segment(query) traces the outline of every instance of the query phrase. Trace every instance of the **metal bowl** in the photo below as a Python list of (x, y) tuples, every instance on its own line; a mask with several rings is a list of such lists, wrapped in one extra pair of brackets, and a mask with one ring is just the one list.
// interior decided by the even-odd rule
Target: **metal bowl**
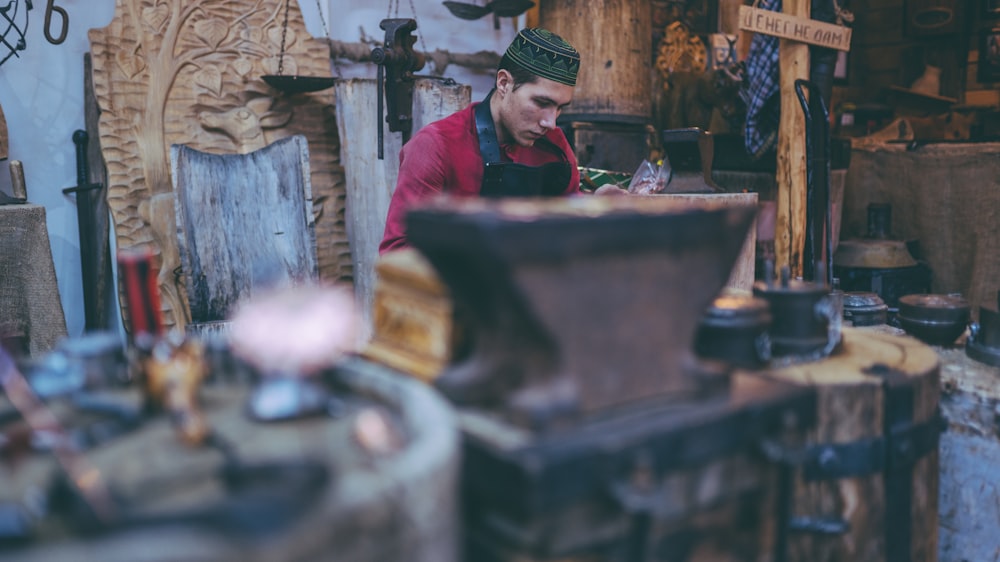
[(491, 12), (490, 9), (482, 6), (462, 2), (446, 1), (442, 3), (453, 15), (461, 19), (470, 20), (474, 20), (479, 19)]
[(970, 305), (963, 297), (955, 295), (931, 294), (905, 295), (899, 299), (899, 310), (897, 318), (901, 326), (906, 332), (931, 345), (946, 346), (952, 345), (965, 331), (970, 319)]

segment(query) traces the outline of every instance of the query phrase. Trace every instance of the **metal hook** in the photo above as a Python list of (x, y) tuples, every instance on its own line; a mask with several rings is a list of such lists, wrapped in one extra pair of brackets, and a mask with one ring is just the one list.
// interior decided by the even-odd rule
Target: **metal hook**
[[(69, 22), (68, 14), (64, 8), (54, 5), (55, 0), (48, 0), (44, 18), (44, 26), (43, 30), (45, 38), (53, 45), (57, 45), (63, 43), (67, 37)], [(61, 27), (59, 35), (54, 38), (50, 32), (52, 13), (57, 13), (61, 18)]]

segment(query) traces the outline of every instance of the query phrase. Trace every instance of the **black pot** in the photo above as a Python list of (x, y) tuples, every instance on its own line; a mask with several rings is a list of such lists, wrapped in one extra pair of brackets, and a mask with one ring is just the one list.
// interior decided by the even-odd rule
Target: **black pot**
[(901, 326), (906, 332), (923, 341), (932, 345), (947, 346), (954, 344), (955, 340), (964, 333), (970, 318), (970, 304), (961, 296), (937, 294), (915, 294), (903, 296), (899, 300), (899, 310), (897, 318)]
[(843, 294), (843, 316), (845, 321), (850, 321), (852, 326), (869, 326), (885, 324), (888, 318), (888, 306), (875, 292), (848, 292)]
[(725, 295), (717, 298), (708, 309), (700, 321), (695, 340), (695, 351), (699, 357), (723, 361), (736, 367), (748, 369), (757, 369), (765, 366), (770, 359), (771, 349), (768, 333), (771, 322), (771, 314), (767, 301), (747, 295)]
[(831, 351), (831, 316), (829, 301), (830, 290), (826, 286), (804, 281), (782, 279), (781, 284), (755, 283), (753, 290), (754, 295), (767, 301), (772, 315), (770, 334), (772, 353), (774, 357), (826, 355)]

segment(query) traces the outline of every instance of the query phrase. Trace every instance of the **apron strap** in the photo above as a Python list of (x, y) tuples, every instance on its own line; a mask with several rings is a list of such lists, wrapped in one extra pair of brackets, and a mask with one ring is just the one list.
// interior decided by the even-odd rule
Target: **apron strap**
[(479, 142), (480, 153), (483, 159), (485, 165), (501, 162), (500, 152), (500, 148), (496, 131), (490, 108), (490, 101), (493, 93), (492, 89), (482, 102), (475, 107), (474, 112), (476, 128)]

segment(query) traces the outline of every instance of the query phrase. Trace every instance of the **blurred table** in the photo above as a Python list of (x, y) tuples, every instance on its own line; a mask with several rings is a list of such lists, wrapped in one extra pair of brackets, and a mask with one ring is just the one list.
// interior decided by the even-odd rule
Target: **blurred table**
[(0, 338), (9, 339), (23, 346), (23, 350), (34, 356), (51, 349), (57, 341), (67, 334), (65, 319), (58, 290), (46, 223), (46, 215), (44, 207), (32, 204), (0, 205)]

